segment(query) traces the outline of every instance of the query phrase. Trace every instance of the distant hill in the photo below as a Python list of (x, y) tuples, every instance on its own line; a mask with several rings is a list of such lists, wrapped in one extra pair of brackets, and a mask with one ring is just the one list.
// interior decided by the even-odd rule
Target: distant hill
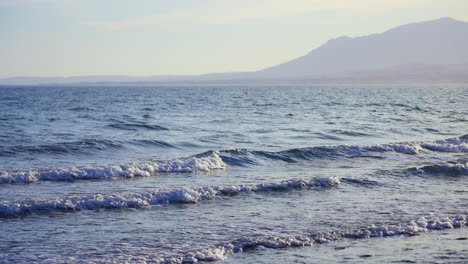
[(45, 78), (23, 77), (0, 79), (0, 84), (76, 84), (109, 83), (187, 84), (270, 84), (293, 83), (302, 84), (325, 83), (356, 82), (441, 82), (468, 83), (468, 22), (459, 21), (449, 18), (442, 18), (436, 20), (414, 23), (400, 26), (379, 34), (352, 38), (345, 36), (330, 40), (318, 48), (303, 56), (284, 63), (255, 72), (225, 73), (218, 73), (194, 76), (158, 76), (142, 77), (120, 76), (97, 76)]
[(268, 77), (301, 77), (312, 76), (316, 77), (341, 75), (346, 73), (355, 72), (373, 71), (381, 69), (412, 65), (418, 65), (418, 69), (425, 65), (432, 67), (436, 65), (468, 65), (468, 23), (448, 18), (443, 18), (436, 20), (410, 24), (397, 27), (380, 34), (375, 34), (356, 38), (342, 37), (330, 40), (320, 47), (299, 58), (257, 72), (257, 76)]

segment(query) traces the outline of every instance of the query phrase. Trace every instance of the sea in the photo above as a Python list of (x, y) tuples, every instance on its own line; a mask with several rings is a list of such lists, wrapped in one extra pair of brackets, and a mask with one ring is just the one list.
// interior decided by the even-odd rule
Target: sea
[(192, 263), (196, 262), (243, 263), (468, 263), (468, 85), (347, 85), (223, 87), (219, 86), (198, 86), (96, 85), (0, 86), (0, 263)]

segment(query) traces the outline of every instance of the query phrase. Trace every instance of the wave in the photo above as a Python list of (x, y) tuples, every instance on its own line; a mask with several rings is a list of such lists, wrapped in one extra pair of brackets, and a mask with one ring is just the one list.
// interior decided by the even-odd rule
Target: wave
[(367, 137), (372, 136), (371, 134), (360, 132), (354, 131), (342, 130), (337, 129), (333, 130), (328, 131), (332, 133), (348, 136), (359, 137)]
[(135, 140), (130, 143), (137, 146), (148, 147), (156, 147), (173, 148), (177, 148), (177, 147), (167, 142), (160, 140), (140, 139), (142, 140)]
[(411, 142), (368, 145), (349, 145), (327, 146), (322, 146), (302, 148), (297, 148), (275, 152), (241, 149), (231, 149), (219, 151), (221, 157), (228, 165), (237, 166), (242, 166), (255, 165), (261, 163), (262, 159), (276, 160), (293, 163), (303, 160), (329, 159), (331, 160), (343, 158), (364, 158), (385, 159), (380, 153), (391, 152), (409, 155), (414, 155), (429, 151), (438, 152), (444, 152), (463, 153), (468, 152), (468, 134), (462, 137), (430, 142)]
[(419, 168), (414, 168), (413, 170), (420, 174), (440, 175), (453, 176), (457, 176), (468, 175), (468, 162), (464, 162), (466, 163), (452, 163), (440, 164), (430, 165)]
[(140, 162), (136, 162), (120, 165), (112, 165), (90, 166), (44, 169), (31, 169), (7, 171), (0, 171), (0, 184), (24, 183), (28, 183), (40, 181), (62, 181), (85, 180), (110, 179), (115, 179), (139, 177), (147, 177), (159, 173), (181, 173), (204, 172), (220, 169), (225, 169), (226, 165), (218, 155), (214, 152), (210, 152), (205, 155), (199, 155), (191, 157), (169, 160)]
[(68, 142), (60, 142), (60, 143), (31, 146), (26, 145), (22, 146), (6, 146), (0, 147), (0, 156), (12, 156), (16, 155), (20, 153), (43, 154), (68, 154), (70, 153), (75, 154), (89, 152), (90, 150), (97, 151), (95, 150), (116, 149), (120, 149), (125, 146), (121, 143), (116, 141), (106, 140), (88, 139), (84, 139), (84, 140)]
[(175, 255), (154, 254), (147, 250), (138, 256), (122, 255), (103, 256), (103, 260), (93, 259), (92, 262), (97, 261), (105, 263), (126, 262), (179, 263), (193, 263), (201, 261), (211, 261), (224, 260), (234, 254), (261, 248), (278, 249), (284, 249), (309, 246), (316, 244), (321, 244), (348, 239), (367, 239), (400, 236), (412, 236), (433, 230), (441, 230), (459, 228), (464, 228), (467, 224), (467, 215), (463, 214), (458, 216), (448, 217), (422, 217), (412, 221), (389, 224), (372, 225), (360, 229), (354, 230), (301, 234), (286, 236), (264, 236), (246, 237), (228, 242), (223, 242), (208, 248), (194, 248)]
[(446, 140), (442, 140), (433, 142), (425, 142), (421, 143), (421, 147), (431, 150), (431, 151), (444, 152), (464, 153), (468, 152), (468, 134), (458, 138), (450, 139)]
[(161, 189), (140, 193), (115, 194), (109, 195), (99, 194), (87, 196), (71, 196), (62, 198), (50, 199), (31, 199), (20, 201), (0, 201), (0, 217), (16, 217), (28, 215), (34, 213), (47, 213), (101, 209), (126, 208), (137, 208), (152, 205), (163, 204), (186, 203), (195, 203), (207, 200), (212, 200), (219, 196), (231, 196), (243, 193), (254, 193), (284, 191), (316, 187), (328, 187), (338, 185), (341, 179), (334, 177), (327, 178), (301, 179), (286, 181), (278, 183), (247, 185), (215, 186), (211, 187), (187, 188), (175, 189), (169, 190)]
[(0, 156), (14, 156), (25, 153), (28, 154), (78, 154), (89, 153), (92, 151), (99, 151), (113, 149), (123, 149), (128, 145), (132, 145), (140, 147), (153, 147), (176, 148), (176, 146), (164, 141), (158, 140), (144, 139), (125, 141), (101, 140), (97, 139), (83, 139), (83, 140), (67, 142), (62, 142), (51, 144), (38, 145), (0, 146)]
[(141, 129), (151, 130), (158, 131), (165, 130), (169, 130), (168, 128), (161, 126), (157, 125), (153, 125), (144, 123), (114, 123), (116, 124), (111, 124), (107, 126), (116, 129), (131, 131), (135, 131)]
[[(28, 183), (42, 180), (57, 181), (67, 181), (83, 179), (110, 179), (140, 177), (150, 176), (159, 172), (169, 173), (204, 172), (216, 169), (225, 169), (227, 165), (245, 167), (262, 164), (266, 160), (280, 161), (290, 163), (294, 163), (304, 160), (308, 161), (315, 160), (327, 160), (363, 158), (380, 159), (386, 159), (384, 153), (390, 152), (408, 155), (414, 155), (427, 151), (462, 153), (468, 152), (468, 134), (461, 137), (430, 142), (413, 142), (371, 145), (354, 145), (322, 146), (303, 148), (297, 148), (275, 152), (269, 151), (238, 149), (232, 149), (216, 151), (210, 151), (187, 158), (161, 161), (136, 162), (120, 165), (105, 165), (62, 168), (40, 169), (28, 169), (4, 171), (0, 171), (0, 184), (11, 183)], [(92, 140), (57, 145), (55, 151), (83, 151), (88, 148), (122, 148), (127, 144), (146, 147), (158, 147), (177, 148), (175, 146), (163, 141), (153, 140), (136, 140), (129, 142), (118, 142), (102, 140)]]
[(68, 110), (76, 112), (86, 112), (93, 111), (93, 109), (86, 107), (72, 107), (74, 108), (69, 108)]

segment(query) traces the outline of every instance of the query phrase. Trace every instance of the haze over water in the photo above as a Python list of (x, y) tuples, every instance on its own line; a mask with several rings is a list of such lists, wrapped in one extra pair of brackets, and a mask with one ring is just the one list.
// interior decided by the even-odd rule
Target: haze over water
[(0, 242), (0, 259), (4, 262), (158, 262), (173, 263), (218, 260), (233, 263), (305, 262), (463, 262), (468, 258), (466, 229), (468, 177), (468, 104), (468, 89), (464, 86), (437, 85), (403, 86), (326, 86), (198, 87), (118, 86), (99, 87), (45, 86), (0, 87), (0, 224), (2, 231)]

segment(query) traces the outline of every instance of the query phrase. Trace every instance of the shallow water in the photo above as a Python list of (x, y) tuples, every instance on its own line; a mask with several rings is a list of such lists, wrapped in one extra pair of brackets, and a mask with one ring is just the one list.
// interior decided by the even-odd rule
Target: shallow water
[(246, 96), (243, 87), (136, 87), (0, 87), (0, 223), (3, 231), (0, 243), (0, 259), (5, 262), (169, 262), (222, 260), (233, 263), (278, 261), (283, 262), (429, 262), (462, 261), (467, 257), (466, 222), (468, 199), (468, 118), (468, 87), (253, 87)]

